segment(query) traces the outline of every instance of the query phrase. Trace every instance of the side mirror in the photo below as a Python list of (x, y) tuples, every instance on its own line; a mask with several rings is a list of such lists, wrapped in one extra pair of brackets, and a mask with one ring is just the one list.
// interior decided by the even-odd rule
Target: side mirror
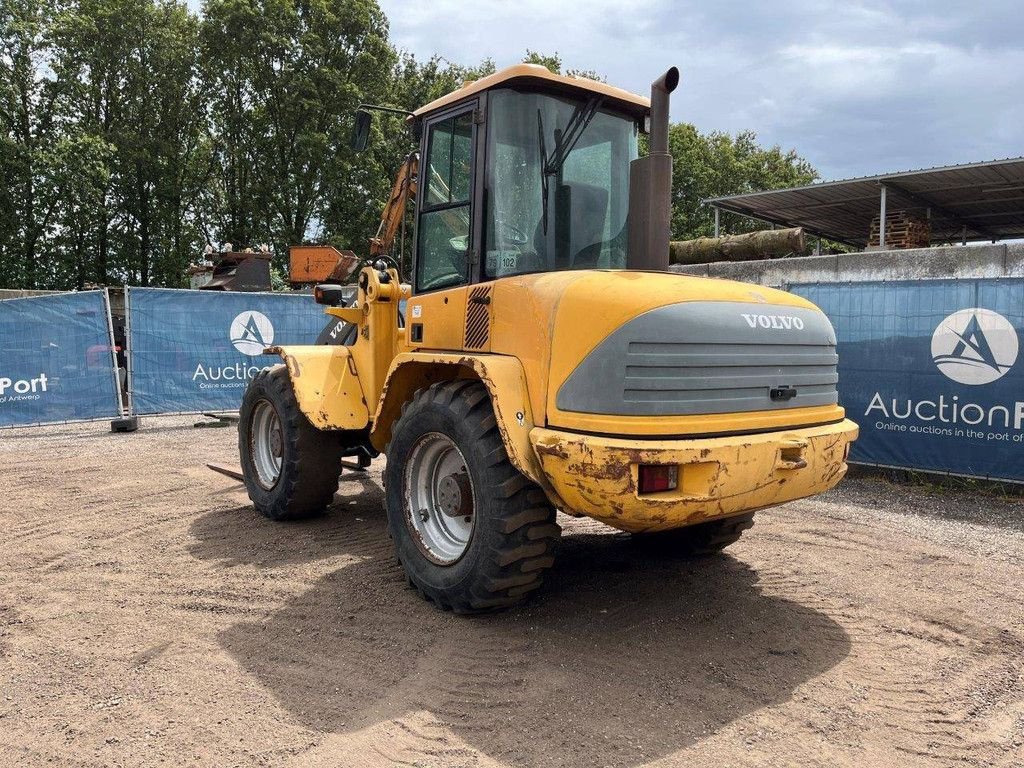
[(335, 307), (344, 305), (344, 290), (342, 286), (333, 284), (320, 284), (315, 286), (313, 294), (315, 302), (318, 304)]
[(357, 152), (362, 152), (366, 148), (368, 141), (372, 120), (372, 116), (370, 112), (363, 110), (358, 110), (355, 115), (351, 140), (351, 148)]

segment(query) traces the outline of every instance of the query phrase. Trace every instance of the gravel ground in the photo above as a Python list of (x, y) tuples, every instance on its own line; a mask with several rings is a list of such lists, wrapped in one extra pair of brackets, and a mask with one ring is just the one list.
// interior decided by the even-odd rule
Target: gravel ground
[(256, 517), (239, 485), (202, 467), (205, 461), (236, 463), (234, 429), (196, 430), (187, 418), (148, 419), (138, 434), (110, 435), (98, 424), (0, 432), (0, 751), (0, 765), (642, 766), (911, 766), (1024, 765), (1024, 502), (950, 490), (897, 486), (869, 476), (848, 480), (826, 495), (757, 514), (757, 524), (727, 554), (695, 562), (640, 555), (623, 536), (594, 523), (565, 518), (559, 560), (536, 599), (522, 609), (474, 619), (440, 613), (404, 587), (382, 520), (379, 462), (365, 476), (346, 475), (328, 515), (311, 522), (277, 525)]

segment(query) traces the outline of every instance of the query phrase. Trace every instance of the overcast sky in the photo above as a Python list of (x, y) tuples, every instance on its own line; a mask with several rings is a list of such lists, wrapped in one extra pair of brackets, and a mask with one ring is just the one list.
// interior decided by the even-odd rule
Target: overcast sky
[(527, 48), (560, 54), (565, 66), (600, 71), (610, 83), (645, 94), (652, 79), (670, 65), (679, 66), (683, 79), (673, 98), (672, 119), (691, 122), (702, 130), (756, 130), (762, 142), (794, 149), (811, 161), (827, 179), (1024, 155), (1024, 3), (1013, 1), (893, 0), (889, 2), (758, 2), (739, 0), (674, 2), (646, 0), (378, 0), (390, 19), (393, 43), (424, 58), (436, 53), (454, 62), (472, 64), (491, 56), (499, 67), (519, 61)]
[[(885, 0), (834, 2), (807, 0), (689, 0), (682, 2), (655, 0), (378, 0), (390, 19), (392, 41), (423, 59), (435, 53), (460, 64), (474, 64), (489, 56), (501, 67), (519, 61), (528, 48), (545, 53), (559, 52), (566, 67), (598, 70), (612, 84), (645, 94), (652, 79), (671, 65), (679, 66), (683, 79), (673, 99), (672, 119), (694, 123), (700, 130), (756, 131), (762, 142), (798, 150), (828, 179), (1024, 155), (1024, 3), (1019, 0)], [(195, 9), (201, 0), (188, 0)]]

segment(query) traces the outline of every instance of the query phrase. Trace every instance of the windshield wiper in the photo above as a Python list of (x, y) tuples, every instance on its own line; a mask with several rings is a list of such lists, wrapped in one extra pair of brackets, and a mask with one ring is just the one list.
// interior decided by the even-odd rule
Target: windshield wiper
[(592, 97), (583, 105), (577, 105), (565, 128), (557, 139), (555, 150), (550, 158), (544, 158), (544, 175), (549, 176), (558, 174), (585, 130), (593, 119), (603, 100), (599, 97)]
[(538, 139), (541, 162), (542, 210), (542, 232), (546, 237), (548, 226), (548, 175), (546, 171), (548, 160), (546, 152), (542, 114), (541, 110), (538, 108), (537, 112), (538, 124)]
[(576, 106), (565, 128), (555, 131), (555, 150), (549, 158), (546, 152), (543, 121), (541, 109), (537, 109), (539, 145), (542, 164), (542, 221), (543, 233), (547, 235), (549, 176), (559, 175), (566, 161), (603, 102), (603, 98), (593, 96), (585, 104)]

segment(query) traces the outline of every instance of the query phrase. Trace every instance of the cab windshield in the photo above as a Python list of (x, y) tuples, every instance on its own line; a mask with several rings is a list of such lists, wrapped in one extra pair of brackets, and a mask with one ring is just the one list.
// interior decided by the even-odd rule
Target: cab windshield
[(488, 95), (487, 200), (484, 273), (488, 279), (524, 273), (574, 269), (625, 268), (630, 161), (637, 157), (637, 125), (632, 118), (603, 110), (599, 99), (568, 98), (502, 89)]

